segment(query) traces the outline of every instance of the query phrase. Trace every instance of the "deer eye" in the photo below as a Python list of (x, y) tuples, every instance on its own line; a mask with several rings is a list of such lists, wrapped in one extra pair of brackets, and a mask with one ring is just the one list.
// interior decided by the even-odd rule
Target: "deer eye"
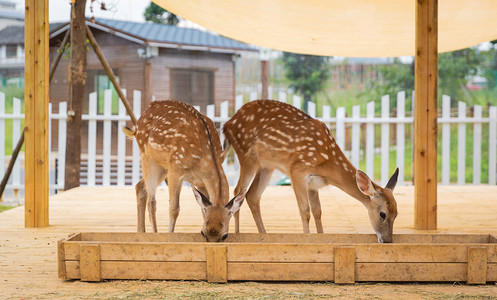
[(382, 211), (380, 213), (380, 218), (384, 221), (386, 218), (386, 213)]
[(228, 236), (228, 233), (224, 234), (222, 237), (222, 241), (226, 240)]

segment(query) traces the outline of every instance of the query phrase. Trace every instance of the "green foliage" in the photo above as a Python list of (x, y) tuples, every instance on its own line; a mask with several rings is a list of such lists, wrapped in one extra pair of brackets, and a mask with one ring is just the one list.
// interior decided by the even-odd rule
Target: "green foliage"
[(475, 48), (467, 48), (461, 50), (439, 54), (438, 61), (438, 81), (439, 89), (438, 94), (441, 95), (443, 94), (450, 95), (452, 99), (459, 101), (463, 101), (468, 98), (468, 91), (466, 87), (466, 83), (470, 76), (477, 75), (478, 67), (482, 61), (482, 54)]
[(376, 66), (376, 71), (380, 73), (381, 80), (377, 81), (373, 81), (369, 83), (369, 87), (359, 95), (361, 97), (366, 96), (371, 100), (380, 99), (384, 95), (390, 95), (391, 99), (395, 99), (397, 92), (404, 91), (409, 95), (414, 88), (414, 64), (404, 64), (397, 58), (395, 58), (392, 64), (380, 65)]
[(304, 96), (305, 101), (308, 102), (315, 94), (324, 89), (326, 83), (330, 76), (328, 61), (328, 57), (307, 55), (285, 52), (284, 51), (281, 60), (284, 66), (285, 74), (286, 77), (289, 81), (289, 86), (295, 90), (295, 91)]
[(146, 21), (150, 21), (154, 23), (172, 25), (176, 26), (179, 22), (179, 18), (175, 14), (171, 13), (159, 6), (152, 2), (151, 2), (149, 6), (145, 9), (144, 16)]

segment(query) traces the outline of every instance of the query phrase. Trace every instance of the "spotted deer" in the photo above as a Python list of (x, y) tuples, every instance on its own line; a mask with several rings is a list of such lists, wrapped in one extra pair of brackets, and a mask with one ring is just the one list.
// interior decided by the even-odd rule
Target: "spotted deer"
[[(253, 181), (246, 195), (247, 201), (260, 234), (266, 232), (261, 216), (260, 207), (260, 197), (269, 182), (274, 170), (277, 169), (290, 177), (299, 208), (304, 233), (309, 233), (310, 209), (312, 212), (318, 233), (323, 233), (321, 218), (321, 207), (318, 192), (319, 188), (328, 185), (334, 185), (361, 202), (368, 210), (370, 222), (380, 242), (392, 242), (393, 225), (397, 214), (397, 204), (392, 193), (397, 181), (398, 169), (394, 173), (384, 189), (370, 180), (367, 175), (353, 166), (342, 152), (326, 125), (292, 106), (281, 102), (269, 100), (257, 100), (246, 104), (223, 126), (223, 132), (229, 144), (225, 144), (225, 153), (232, 145), (240, 162), (240, 177), (235, 190), (235, 194), (246, 188)], [(235, 231), (239, 233), (239, 211), (235, 215)]]
[(123, 126), (123, 130), (128, 137), (135, 137), (140, 148), (143, 177), (135, 186), (137, 200), (138, 232), (145, 232), (145, 207), (147, 207), (153, 231), (157, 233), (156, 208), (156, 200), (155, 195), (157, 186), (167, 178), (167, 182), (169, 190), (169, 232), (174, 232), (176, 222), (179, 212), (179, 198), (183, 180), (191, 183), (195, 197), (201, 208), (204, 220), (201, 232), (207, 241), (219, 242), (227, 239), (230, 217), (241, 207), (246, 191), (242, 191), (228, 203), (229, 189), (227, 180), (221, 164), (224, 158), (218, 134), (212, 121), (188, 104), (178, 101), (170, 100), (152, 102), (144, 112), (138, 121), (134, 130)]

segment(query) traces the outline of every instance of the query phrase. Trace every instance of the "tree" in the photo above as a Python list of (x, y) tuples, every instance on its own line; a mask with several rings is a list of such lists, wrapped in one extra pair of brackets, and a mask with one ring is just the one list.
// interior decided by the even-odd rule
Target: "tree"
[(290, 82), (290, 87), (304, 96), (304, 100), (305, 110), (307, 110), (307, 105), (314, 95), (325, 88), (326, 81), (329, 79), (330, 75), (328, 64), (328, 57), (308, 55), (287, 52), (283, 52), (281, 59), (285, 70), (285, 76)]
[(86, 31), (85, 8), (86, 0), (77, 0), (72, 6), (71, 20), (70, 49), (71, 63), (69, 71), (70, 93), (68, 118), (67, 123), (66, 151), (65, 182), (64, 190), (66, 190), (80, 186), (81, 144), (82, 116), (82, 112), (86, 74), (87, 61), (86, 56)]
[(477, 74), (478, 68), (482, 60), (480, 53), (476, 48), (468, 48), (460, 50), (439, 54), (438, 61), (439, 85), (439, 95), (446, 94), (457, 100), (465, 100), (467, 93), (466, 83), (469, 77)]
[(152, 2), (151, 2), (149, 6), (145, 9), (144, 16), (146, 21), (152, 21), (150, 22), (176, 26), (179, 22), (180, 19), (175, 14), (171, 13), (159, 6)]

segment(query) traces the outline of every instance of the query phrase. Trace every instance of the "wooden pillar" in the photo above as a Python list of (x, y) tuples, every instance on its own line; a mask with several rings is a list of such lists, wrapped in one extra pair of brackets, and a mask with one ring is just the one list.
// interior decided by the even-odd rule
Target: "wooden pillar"
[(143, 92), (142, 107), (142, 111), (146, 110), (145, 109), (152, 100), (152, 68), (153, 68), (152, 64), (149, 60), (145, 60), (144, 63), (144, 74), (143, 81), (144, 79), (143, 86), (144, 84)]
[(25, 0), (25, 7), (25, 131), (25, 227), (44, 227), (49, 225), (48, 204), (49, 188), (48, 133), (48, 107), (49, 75), (49, 41), (48, 0)]
[(269, 77), (268, 60), (261, 60), (261, 74), (262, 92), (261, 99), (269, 99), (268, 90), (269, 83), (268, 85)]
[(437, 82), (438, 78), (437, 41), (438, 28), (437, 23), (437, 0), (416, 0), (415, 57), (415, 104), (414, 127), (414, 175), (415, 197), (415, 229), (430, 230), (437, 228)]

